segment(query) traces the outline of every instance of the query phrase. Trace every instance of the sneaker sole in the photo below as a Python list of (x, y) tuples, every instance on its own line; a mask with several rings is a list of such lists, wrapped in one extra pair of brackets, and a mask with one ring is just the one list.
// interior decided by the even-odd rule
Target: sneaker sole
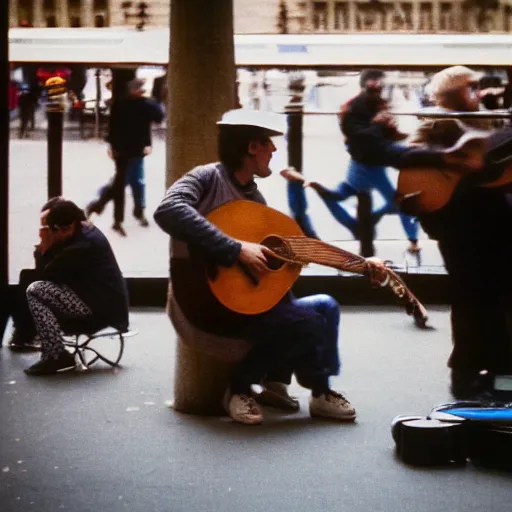
[(76, 364), (63, 368), (59, 369), (54, 372), (50, 373), (46, 372), (30, 371), (30, 369), (27, 369), (23, 371), (28, 375), (39, 376), (44, 376), (53, 375), (70, 371), (75, 370), (77, 366)]
[(76, 363), (72, 365), (71, 365), (68, 367), (63, 368), (56, 371), (56, 373), (61, 373), (69, 371), (75, 370), (77, 366)]
[(352, 422), (356, 419), (357, 415), (355, 412), (353, 415), (340, 416), (326, 415), (328, 414), (312, 413), (310, 410), (310, 415), (312, 418), (316, 418), (328, 420), (343, 421), (348, 422)]
[(288, 399), (270, 390), (266, 389), (264, 391), (253, 396), (257, 403), (277, 408), (283, 410), (291, 412), (297, 412), (301, 409), (298, 400)]
[(41, 351), (41, 347), (36, 346), (24, 345), (8, 345), (8, 347), (11, 351), (16, 352), (22, 353), (23, 352), (39, 352)]

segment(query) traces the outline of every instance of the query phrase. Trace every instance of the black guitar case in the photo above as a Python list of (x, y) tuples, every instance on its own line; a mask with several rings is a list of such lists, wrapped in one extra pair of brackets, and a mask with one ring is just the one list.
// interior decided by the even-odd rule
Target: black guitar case
[(418, 466), (463, 465), (469, 460), (477, 466), (512, 471), (512, 403), (480, 402), (473, 401), (469, 402), (456, 402), (439, 406), (433, 409), (428, 416), (398, 416), (393, 419), (390, 430), (395, 444), (397, 456), (407, 465)]

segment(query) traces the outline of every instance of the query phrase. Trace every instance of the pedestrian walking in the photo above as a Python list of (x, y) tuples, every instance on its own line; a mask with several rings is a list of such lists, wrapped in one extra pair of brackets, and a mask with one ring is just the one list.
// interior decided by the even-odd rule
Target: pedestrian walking
[(126, 97), (114, 101), (111, 108), (107, 140), (109, 144), (108, 153), (115, 163), (115, 175), (108, 183), (99, 189), (97, 198), (89, 203), (86, 207), (86, 213), (88, 217), (93, 213), (101, 214), (108, 202), (112, 200), (114, 204), (114, 223), (112, 228), (123, 236), (127, 236), (123, 226), (125, 209), (125, 187), (129, 184), (132, 191), (134, 205), (133, 214), (140, 224), (146, 228), (149, 224), (145, 215), (146, 202), (145, 189), (144, 158), (152, 152), (152, 142), (151, 133), (152, 123), (160, 123), (163, 119), (163, 112), (160, 106), (156, 101), (144, 97), (144, 80), (134, 79), (128, 83)]

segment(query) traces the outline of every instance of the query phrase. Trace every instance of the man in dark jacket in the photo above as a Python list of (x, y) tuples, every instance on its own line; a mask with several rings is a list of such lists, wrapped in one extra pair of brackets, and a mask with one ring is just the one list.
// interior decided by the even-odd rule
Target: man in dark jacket
[(115, 161), (116, 173), (114, 179), (106, 185), (100, 189), (98, 198), (87, 205), (86, 210), (87, 217), (94, 213), (100, 214), (110, 200), (114, 200), (114, 220), (113, 229), (125, 237), (126, 233), (123, 226), (125, 202), (125, 188), (128, 183), (132, 190), (134, 205), (133, 213), (143, 227), (149, 226), (144, 211), (146, 206), (145, 195), (144, 157), (149, 155), (152, 149), (151, 130), (152, 123), (160, 123), (163, 119), (163, 111), (157, 103), (144, 97), (144, 81), (140, 79), (134, 79), (128, 83), (128, 93), (126, 98), (114, 101), (112, 105), (108, 135), (106, 140), (110, 145), (107, 153)]
[(40, 242), (36, 249), (37, 280), (28, 286), (26, 294), (29, 309), (38, 335), (42, 344), (41, 360), (24, 371), (29, 375), (45, 375), (75, 369), (75, 359), (65, 350), (61, 332), (92, 332), (110, 326), (125, 332), (128, 328), (128, 295), (123, 277), (108, 241), (98, 228), (86, 222), (84, 212), (73, 202), (60, 198), (50, 202), (48, 207), (41, 213)]
[[(311, 182), (310, 186), (316, 190), (336, 220), (350, 231), (355, 238), (359, 238), (358, 227), (358, 220), (350, 215), (340, 202), (360, 193), (378, 191), (386, 203), (373, 213), (373, 223), (377, 223), (383, 215), (390, 213), (398, 213), (404, 230), (410, 243), (408, 251), (414, 254), (418, 254), (418, 226), (414, 218), (399, 212), (394, 200), (396, 192), (387, 175), (386, 166), (382, 162), (382, 153), (395, 152), (398, 159), (401, 151), (391, 144), (407, 136), (399, 133), (389, 117), (376, 117), (387, 108), (387, 103), (382, 96), (384, 74), (382, 70), (368, 69), (362, 72), (360, 78), (361, 92), (342, 106), (339, 117), (341, 130), (345, 138), (346, 148), (351, 157), (346, 178), (336, 188), (332, 190), (316, 182)], [(283, 173), (285, 178), (295, 181), (295, 174)]]

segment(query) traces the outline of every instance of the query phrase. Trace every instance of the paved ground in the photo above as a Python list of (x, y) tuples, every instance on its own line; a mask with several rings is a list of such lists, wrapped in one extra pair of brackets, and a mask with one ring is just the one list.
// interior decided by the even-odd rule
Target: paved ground
[(511, 475), (478, 469), (474, 467), (413, 469), (395, 459), (389, 425), (396, 413), (425, 413), (448, 398), (445, 362), (449, 349), (449, 319), (446, 307), (431, 310), (433, 331), (418, 331), (398, 308), (347, 308), (343, 310), (340, 346), (344, 362), (343, 376), (334, 380), (334, 386), (345, 391), (358, 410), (357, 424), (342, 424), (311, 420), (307, 413), (307, 393), (295, 384), (292, 388), (300, 397), (302, 411), (295, 415), (282, 416), (268, 409), (264, 425), (252, 428), (234, 424), (227, 418), (186, 416), (169, 409), (165, 403), (172, 398), (175, 333), (162, 310), (132, 310), (132, 325), (141, 332), (128, 342), (122, 369), (115, 371), (108, 369), (43, 378), (30, 378), (21, 371), (33, 361), (34, 355), (13, 354), (5, 347), (0, 350), (0, 403), (2, 415), (0, 438), (0, 511), (5, 512), (55, 512), (63, 509), (75, 512), (189, 512), (347, 511), (356, 512), (415, 511), (502, 512), (510, 508)]
[[(32, 265), (32, 246), (37, 242), (38, 210), (46, 198), (47, 148), (45, 138), (44, 116), (38, 122), (39, 130), (28, 139), (17, 140), (16, 121), (12, 123), (12, 134), (10, 151), (10, 281), (16, 282), (19, 270)], [(93, 219), (110, 239), (125, 275), (129, 277), (146, 276), (166, 276), (168, 264), (168, 239), (154, 224), (148, 229), (140, 228), (131, 216), (131, 197), (128, 191), (126, 228), (129, 236), (123, 239), (111, 231), (112, 209), (108, 207), (102, 217)], [(76, 129), (71, 127), (66, 132), (63, 148), (63, 193), (84, 207), (93, 197), (98, 187), (109, 179), (113, 173), (113, 164), (107, 157), (105, 143), (96, 139), (81, 140)], [(306, 117), (304, 125), (304, 174), (334, 187), (342, 178), (346, 168), (347, 158), (335, 116), (312, 115)], [(342, 244), (344, 248), (357, 252), (359, 247), (347, 230), (336, 222), (314, 191), (307, 190), (309, 212), (319, 235), (325, 240)], [(147, 197), (148, 213), (150, 217), (165, 192), (165, 129), (155, 132), (154, 152), (146, 161)], [(404, 263), (405, 236), (397, 216), (391, 214), (382, 220), (377, 229), (377, 255), (400, 264)], [(276, 172), (287, 165), (286, 140), (282, 137), (277, 139), (278, 150), (273, 159), (274, 175), (260, 182), (260, 186), (270, 205), (288, 213), (285, 180)], [(442, 263), (435, 242), (427, 240), (422, 232), (423, 264), (427, 269), (442, 269)], [(356, 199), (350, 199), (344, 203), (355, 216)], [(381, 203), (377, 195), (374, 199), (376, 207)], [(391, 178), (396, 180), (396, 173), (390, 171)]]

